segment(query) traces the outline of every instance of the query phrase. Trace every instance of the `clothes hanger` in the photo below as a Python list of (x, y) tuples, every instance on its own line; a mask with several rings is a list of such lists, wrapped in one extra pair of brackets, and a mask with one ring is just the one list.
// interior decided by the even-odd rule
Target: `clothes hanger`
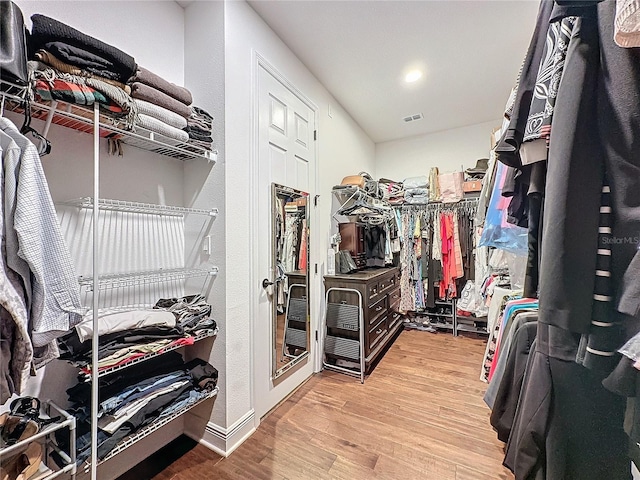
[(32, 127), (31, 126), (31, 107), (29, 102), (25, 100), (25, 105), (24, 109), (25, 115), (25, 119), (23, 124), (19, 132), (25, 136), (30, 135), (37, 141), (33, 142), (37, 149), (40, 156), (48, 155), (51, 151), (51, 144), (49, 140), (43, 136)]

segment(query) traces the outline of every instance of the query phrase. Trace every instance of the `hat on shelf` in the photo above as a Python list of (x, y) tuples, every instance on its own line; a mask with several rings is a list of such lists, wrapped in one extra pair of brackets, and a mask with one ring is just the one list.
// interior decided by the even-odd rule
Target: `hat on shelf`
[(489, 158), (481, 158), (476, 161), (475, 167), (467, 169), (466, 173), (471, 176), (483, 176), (486, 172), (488, 168), (488, 164)]

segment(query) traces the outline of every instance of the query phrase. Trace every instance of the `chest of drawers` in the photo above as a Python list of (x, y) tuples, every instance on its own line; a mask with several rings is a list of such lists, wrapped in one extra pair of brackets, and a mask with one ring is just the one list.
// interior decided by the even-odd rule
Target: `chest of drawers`
[[(402, 327), (402, 316), (398, 310), (400, 299), (400, 273), (397, 267), (364, 270), (353, 274), (324, 276), (325, 289), (336, 288), (350, 289), (359, 292), (362, 298), (364, 347), (366, 370), (369, 371)], [(332, 291), (328, 302), (334, 306), (327, 310), (327, 341), (325, 345), (325, 356), (328, 361), (342, 361), (359, 362), (359, 332), (353, 330), (353, 325), (340, 321), (340, 308), (335, 308), (336, 304), (343, 305), (358, 305), (359, 300), (357, 292)]]

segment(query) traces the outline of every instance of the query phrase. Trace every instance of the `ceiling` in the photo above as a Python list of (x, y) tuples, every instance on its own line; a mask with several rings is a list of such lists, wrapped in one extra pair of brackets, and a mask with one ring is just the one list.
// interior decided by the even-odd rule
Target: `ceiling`
[[(249, 0), (251, 6), (332, 94), (371, 138), (376, 143), (491, 121), (498, 122), (531, 38), (538, 8), (538, 1), (481, 0), (469, 1), (333, 1)], [(416, 66), (425, 72), (419, 81), (409, 85), (403, 80), (407, 70)], [(425, 119), (407, 123), (402, 118), (421, 112)]]

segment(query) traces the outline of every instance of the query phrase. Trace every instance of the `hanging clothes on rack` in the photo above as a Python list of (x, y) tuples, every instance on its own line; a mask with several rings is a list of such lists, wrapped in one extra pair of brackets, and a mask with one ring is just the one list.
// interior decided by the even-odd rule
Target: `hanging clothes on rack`
[(445, 299), (455, 298), (462, 290), (474, 269), (474, 221), (477, 205), (477, 199), (468, 199), (455, 204), (433, 204), (404, 206), (396, 208), (396, 217), (401, 227), (401, 284), (405, 288), (401, 290), (403, 311), (421, 311), (427, 308), (434, 308), (436, 298)]
[(301, 272), (306, 272), (307, 268), (308, 252), (308, 247), (307, 238), (308, 240), (307, 221), (305, 220), (300, 221), (302, 227), (300, 235), (300, 243), (298, 256), (297, 267)]
[(386, 235), (386, 230), (384, 225), (367, 225), (365, 228), (365, 237), (364, 235), (365, 247), (366, 263), (367, 267), (382, 267), (385, 265)]
[(402, 234), (401, 239), (401, 251), (400, 270), (401, 274), (400, 285), (401, 300), (400, 301), (400, 311), (412, 311), (415, 307), (415, 285), (413, 280), (415, 277), (414, 271), (415, 267), (415, 249), (414, 245), (415, 217), (408, 212), (402, 212), (401, 217)]
[(284, 241), (282, 255), (282, 261), (285, 272), (291, 272), (296, 270), (297, 258), (298, 234), (298, 224), (299, 220), (297, 215), (289, 213), (286, 213), (285, 220), (285, 228)]
[[(85, 309), (81, 306), (79, 286), (69, 251), (63, 238), (37, 149), (29, 139), (22, 135), (16, 126), (6, 118), (0, 117), (0, 145), (2, 149), (2, 188), (4, 192), (2, 200), (4, 230), (2, 255), (5, 264), (4, 275), (7, 297), (3, 305), (3, 333), (12, 334), (7, 345), (15, 344), (12, 351), (3, 349), (1, 397), (2, 403), (14, 392), (21, 393), (31, 361), (37, 369), (59, 355), (55, 339), (81, 321)], [(15, 326), (6, 325), (5, 321), (11, 319)]]
[[(518, 83), (516, 99), (497, 152), (499, 161), (521, 170), (531, 155), (547, 162), (545, 185), (539, 195), (544, 198), (537, 234), (529, 229), (529, 267), (536, 267), (532, 242), (539, 243), (539, 309), (535, 348), (531, 350), (513, 424), (508, 440), (504, 464), (514, 472), (517, 480), (535, 477), (630, 480), (629, 441), (623, 429), (626, 400), (618, 388), (625, 361), (616, 350), (640, 329), (638, 314), (638, 251), (636, 238), (640, 221), (638, 206), (638, 175), (638, 146), (635, 137), (640, 100), (637, 88), (640, 69), (636, 50), (617, 47), (614, 42), (615, 1), (565, 2), (541, 1), (537, 24)], [(538, 138), (528, 138), (526, 126), (541, 125), (540, 138), (548, 140), (548, 149), (537, 150)], [(605, 173), (611, 183), (610, 204), (605, 204)], [(552, 110), (542, 93), (551, 91)], [(611, 214), (610, 223), (603, 224), (602, 212)], [(528, 268), (531, 281), (535, 281), (535, 268)], [(535, 291), (533, 282), (527, 293)]]

